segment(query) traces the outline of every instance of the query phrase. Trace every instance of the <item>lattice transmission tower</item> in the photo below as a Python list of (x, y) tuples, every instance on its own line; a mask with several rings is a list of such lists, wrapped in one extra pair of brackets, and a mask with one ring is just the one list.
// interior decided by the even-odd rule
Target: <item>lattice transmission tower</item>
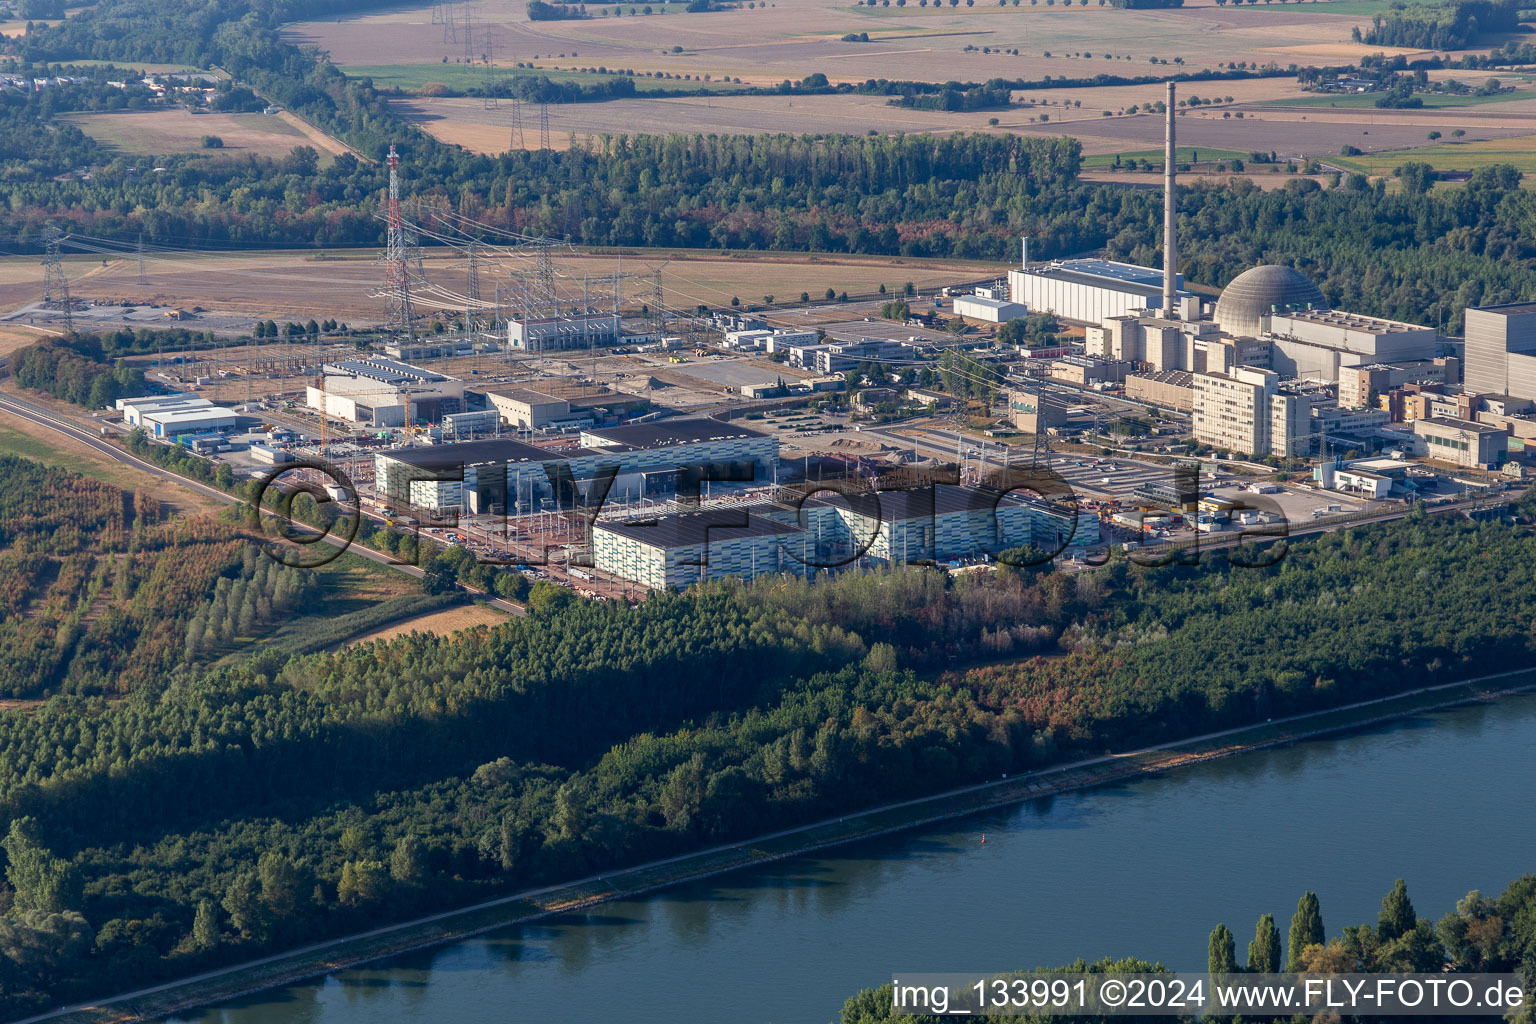
[(43, 261), (44, 279), (42, 304), (46, 308), (63, 311), (66, 331), (73, 332), (72, 309), (73, 305), (61, 259), (61, 245), (66, 234), (55, 225), (49, 225), (45, 234), (45, 255)]
[(389, 301), (386, 331), (392, 340), (415, 340), (414, 316), (410, 294), (410, 254), (403, 221), (398, 178), (399, 157), (392, 143), (386, 160), (389, 171), (389, 188), (387, 206), (387, 236), (385, 257), (385, 288)]

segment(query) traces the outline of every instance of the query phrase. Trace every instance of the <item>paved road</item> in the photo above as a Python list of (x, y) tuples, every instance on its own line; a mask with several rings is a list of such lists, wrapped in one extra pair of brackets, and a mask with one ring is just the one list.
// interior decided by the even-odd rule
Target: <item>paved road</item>
[[(120, 463), (128, 465), (228, 505), (236, 504), (239, 499), (222, 491), (174, 473), (104, 440), (97, 434), (64, 416), (12, 396), (0, 396), (0, 409), (48, 429), (65, 435)], [(418, 579), (425, 575), (417, 566), (401, 564), (389, 555), (356, 543), (347, 547), (351, 553)], [(520, 616), (526, 614), (524, 607), (461, 585), (466, 592), (477, 595), (493, 606), (510, 614)], [(320, 532), (298, 523), (292, 523), (291, 528), (303, 533), (316, 534)], [(324, 543), (341, 546), (341, 541), (326, 537)]]

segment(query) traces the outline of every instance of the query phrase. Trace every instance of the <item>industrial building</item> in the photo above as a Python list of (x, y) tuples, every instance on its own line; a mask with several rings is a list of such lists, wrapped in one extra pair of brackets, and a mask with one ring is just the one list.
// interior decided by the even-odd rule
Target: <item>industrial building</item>
[(1034, 543), (1049, 553), (1067, 544), (1088, 545), (1099, 541), (1096, 518), (1080, 517), (1033, 499), (986, 488), (940, 485), (930, 488), (873, 492), (838, 504), (813, 497), (797, 507), (763, 504), (734, 508), (669, 514), (647, 520), (599, 521), (593, 525), (593, 558), (598, 569), (653, 588), (687, 585), (701, 580), (784, 572), (801, 574), (848, 565), (933, 563), (1000, 553)]
[(957, 316), (997, 324), (1005, 323), (1010, 320), (1023, 317), (1030, 311), (1024, 304), (993, 296), (990, 289), (980, 290), (976, 294), (957, 296), (953, 302), (953, 311)]
[(1068, 422), (1068, 409), (1065, 403), (1047, 394), (1042, 394), (1022, 389), (1004, 389), (1001, 396), (1006, 404), (1008, 420), (1015, 429), (1031, 434), (1063, 426)]
[(484, 395), (504, 424), (517, 429), (540, 430), (546, 429), (570, 418), (573, 413), (568, 400), (530, 389), (512, 388), (508, 389), (487, 390)]
[(560, 351), (598, 346), (617, 345), (623, 336), (621, 320), (618, 315), (609, 313), (572, 313), (554, 317), (520, 318), (508, 319), (508, 345), (513, 349), (528, 352)]
[(812, 535), (801, 528), (743, 510), (730, 509), (678, 513), (645, 520), (622, 521), (600, 520), (592, 526), (592, 563), (601, 570), (653, 589), (680, 588), (696, 582), (735, 576), (751, 579), (763, 574), (807, 573), (814, 559), (807, 546)]
[(1125, 377), (1126, 398), (1186, 413), (1193, 411), (1194, 397), (1193, 374), (1187, 371), (1171, 370), (1141, 374), (1132, 374)]
[(822, 374), (843, 373), (857, 368), (863, 362), (903, 362), (916, 360), (916, 351), (912, 346), (905, 343), (874, 339), (865, 339), (857, 342), (835, 342), (814, 346), (814, 366), (806, 365)]
[(1270, 367), (1287, 376), (1334, 382), (1340, 381), (1342, 367), (1378, 363), (1433, 362), (1441, 338), (1435, 328), (1332, 310), (1302, 310), (1288, 313), (1271, 313), (1265, 321), (1271, 346)]
[(1267, 331), (1266, 319), (1273, 314), (1310, 310), (1327, 310), (1329, 305), (1317, 285), (1304, 275), (1290, 267), (1275, 265), (1260, 265), (1243, 272), (1229, 283), (1218, 298), (1213, 317), (1224, 331), (1234, 336), (1258, 337)]
[(1454, 357), (1439, 357), (1429, 360), (1416, 360), (1393, 363), (1365, 363), (1340, 367), (1339, 376), (1338, 401), (1341, 407), (1356, 409), (1369, 408), (1372, 404), (1372, 394), (1380, 396), (1408, 384), (1455, 384), (1459, 382), (1460, 361)]
[(1311, 403), (1310, 398), (1281, 387), (1280, 376), (1272, 370), (1238, 366), (1230, 374), (1205, 372), (1193, 374), (1193, 435), (1196, 442), (1251, 456), (1292, 455), (1300, 448), (1298, 443), (1310, 433)]
[(371, 427), (385, 428), (405, 426), (407, 422), (437, 422), (446, 414), (463, 411), (465, 382), (428, 370), (380, 356), (369, 357), (323, 364), (320, 384), (306, 386), (306, 404), (328, 417)]
[(709, 488), (728, 488), (734, 483), (764, 484), (773, 480), (778, 458), (778, 441), (769, 435), (709, 419), (676, 419), (650, 423), (582, 431), (579, 449), (550, 450), (509, 438), (394, 449), (375, 454), (375, 484), (378, 494), (397, 507), (409, 506), (429, 512), (480, 514), (503, 510), (514, 515), (549, 508), (571, 508), (596, 499), (593, 482), (599, 491), (611, 476), (603, 501), (609, 504), (675, 494), (678, 469), (690, 466), (716, 466)]
[[(1097, 325), (1112, 317), (1128, 315), (1160, 307), (1163, 284), (1162, 270), (1101, 259), (1072, 259), (1008, 271), (1009, 290), (1011, 301), (1035, 312), (1050, 312), (1063, 319)], [(1187, 319), (1198, 319), (1198, 299), (1183, 288), (1182, 275), (1176, 275), (1176, 300)]]
[(1523, 302), (1483, 307), (1467, 308), (1465, 312), (1465, 339), (1463, 375), (1465, 388), (1470, 392), (1508, 395), (1528, 399), (1536, 399), (1536, 302)]
[(453, 439), (471, 439), (497, 433), (501, 426), (500, 413), (494, 409), (484, 409), (445, 414), (442, 418), (442, 434)]
[(1414, 434), (1424, 441), (1424, 449), (1419, 453), (1432, 460), (1450, 463), (1466, 468), (1486, 469), (1495, 467), (1506, 458), (1508, 434), (1504, 429), (1493, 425), (1466, 420), (1435, 417), (1416, 420), (1413, 426)]
[(153, 437), (167, 439), (186, 435), (228, 430), (236, 426), (238, 418), (233, 410), (216, 406), (206, 398), (180, 393), (172, 393), (158, 396), (142, 396), (117, 400), (116, 407), (122, 412), (125, 424), (142, 428)]
[(1066, 356), (1049, 363), (1048, 374), (1051, 378), (1081, 387), (1087, 387), (1099, 382), (1122, 383), (1134, 367), (1133, 363), (1125, 360), (1105, 359), (1092, 356)]

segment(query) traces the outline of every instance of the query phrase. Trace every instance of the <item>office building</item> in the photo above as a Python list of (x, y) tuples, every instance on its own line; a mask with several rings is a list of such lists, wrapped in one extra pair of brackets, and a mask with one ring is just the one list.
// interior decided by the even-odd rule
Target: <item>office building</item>
[(1004, 389), (1001, 395), (1007, 407), (1007, 418), (1014, 428), (1028, 434), (1036, 434), (1042, 431), (1063, 426), (1068, 422), (1068, 409), (1066, 404), (1052, 396), (1022, 389)]
[(812, 570), (813, 555), (807, 548), (811, 535), (800, 527), (751, 513), (748, 509), (692, 511), (630, 521), (600, 520), (592, 524), (592, 563), (599, 569), (653, 589), (685, 587), (693, 583), (733, 576), (752, 579), (760, 575), (786, 573), (805, 574)]
[(1238, 366), (1229, 374), (1205, 372), (1193, 374), (1193, 436), (1197, 442), (1251, 456), (1294, 455), (1310, 432), (1311, 399), (1281, 386), (1279, 375), (1272, 370)]

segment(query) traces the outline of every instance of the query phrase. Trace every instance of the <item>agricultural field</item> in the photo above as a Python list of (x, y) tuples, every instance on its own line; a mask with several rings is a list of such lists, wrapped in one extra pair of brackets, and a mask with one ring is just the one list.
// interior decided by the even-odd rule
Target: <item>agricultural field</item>
[[(280, 117), (255, 113), (212, 113), (194, 114), (182, 108), (160, 110), (67, 115), (60, 118), (75, 125), (92, 138), (123, 153), (148, 156), (181, 153), (253, 152), (280, 155), (311, 141), (297, 127)], [(222, 149), (204, 149), (202, 141), (205, 136), (215, 136), (223, 141)]]
[[(1331, 2), (1218, 8), (1212, 0), (1194, 0), (1181, 10), (1124, 10), (1107, 6), (1028, 3), (966, 7), (859, 7), (831, 0), (774, 0), (770, 4), (713, 13), (684, 13), (676, 5), (624, 6), (625, 16), (613, 17), (610, 8), (589, 4), (592, 19), (530, 23), (521, 3), (476, 9), (468, 29), (462, 11), (453, 30), (432, 23), (434, 7), (425, 5), (297, 23), (285, 31), (290, 41), (320, 46), (343, 70), (365, 68), (377, 78), (388, 65), (435, 66), (439, 76), (456, 64), (528, 65), (551, 70), (604, 66), (646, 73), (739, 78), (747, 85), (770, 85), (820, 72), (836, 83), (895, 77), (939, 82), (955, 79), (1082, 77), (1103, 73), (1133, 75), (1148, 73), (1153, 58), (1194, 69), (1243, 60), (1254, 64), (1337, 61), (1376, 50), (1350, 42), (1351, 29), (1386, 3)], [(842, 42), (848, 33), (868, 33), (868, 42)]]
[(1408, 150), (1387, 151), (1348, 157), (1338, 157), (1330, 162), (1367, 174), (1392, 175), (1397, 167), (1408, 161), (1425, 162), (1438, 171), (1470, 171), (1495, 164), (1513, 164), (1526, 175), (1525, 187), (1536, 187), (1536, 134), (1490, 141), (1474, 142), (1449, 142)]
[[(557, 149), (608, 133), (716, 132), (729, 134), (847, 132), (996, 132), (1078, 138), (1087, 156), (1137, 153), (1160, 147), (1165, 129), (1161, 114), (1122, 115), (1114, 112), (1150, 102), (1166, 94), (1160, 85), (1115, 88), (1123, 107), (1093, 89), (1052, 91), (1060, 96), (1018, 93), (1011, 108), (968, 112), (921, 111), (889, 106), (884, 97), (855, 95), (807, 96), (738, 96), (632, 99), (549, 107), (552, 145)], [(1207, 98), (1220, 95), (1221, 105), (1187, 109), (1179, 118), (1179, 143), (1201, 150), (1238, 152), (1275, 151), (1286, 156), (1334, 156), (1346, 142), (1363, 150), (1402, 149), (1425, 143), (1428, 131), (1462, 129), (1469, 139), (1486, 140), (1533, 133), (1536, 124), (1536, 99), (1446, 110), (1298, 109), (1239, 103), (1232, 82), (1185, 85), (1189, 93)], [(507, 104), (488, 110), (478, 98), (430, 98), (396, 101), (396, 108), (441, 140), (479, 152), (501, 153), (518, 140), (514, 108)], [(527, 148), (538, 147), (537, 125), (524, 107), (521, 140)]]

